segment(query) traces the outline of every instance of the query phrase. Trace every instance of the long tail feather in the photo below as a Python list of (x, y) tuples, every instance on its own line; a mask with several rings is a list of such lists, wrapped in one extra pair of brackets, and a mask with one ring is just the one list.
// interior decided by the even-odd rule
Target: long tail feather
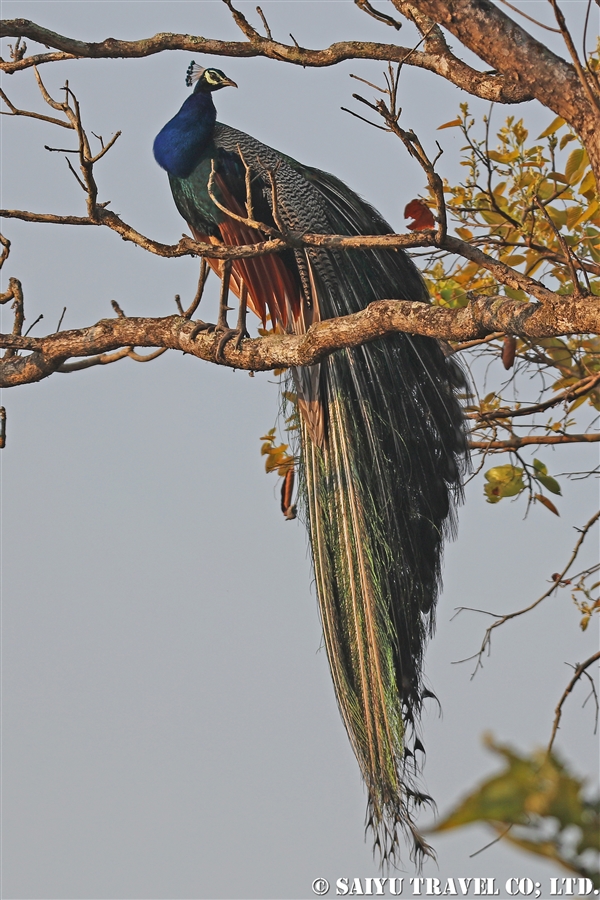
[[(414, 733), (422, 702), (421, 666), (424, 643), (433, 623), (432, 610), (438, 584), (441, 541), (450, 524), (450, 495), (443, 482), (449, 449), (441, 447), (439, 427), (447, 434), (450, 423), (457, 443), (454, 403), (447, 382), (419, 378), (422, 363), (409, 338), (395, 338), (332, 355), (323, 365), (321, 388), (327, 399), (327, 440), (321, 447), (315, 445), (306, 424), (302, 423), (302, 475), (323, 630), (339, 708), (368, 790), (368, 823), (384, 861), (393, 862), (398, 852), (400, 829), (410, 834), (415, 857), (432, 853), (414, 825), (414, 811), (425, 799), (416, 788), (414, 754), (407, 744), (412, 735), (416, 749), (423, 748)], [(441, 355), (433, 343), (424, 349)], [(435, 480), (445, 488), (435, 491)]]

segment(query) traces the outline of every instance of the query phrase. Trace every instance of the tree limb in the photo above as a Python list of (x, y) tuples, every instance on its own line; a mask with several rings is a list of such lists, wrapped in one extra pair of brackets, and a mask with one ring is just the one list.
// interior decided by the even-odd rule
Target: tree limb
[[(462, 44), (504, 76), (508, 82), (519, 84), (533, 97), (570, 123), (585, 142), (596, 176), (600, 174), (600, 120), (598, 106), (589, 99), (590, 83), (582, 82), (575, 67), (537, 40), (489, 0), (419, 0), (418, 10), (455, 35)], [(401, 12), (402, 0), (391, 0)]]
[(8, 74), (45, 62), (81, 58), (139, 58), (170, 50), (179, 50), (225, 57), (250, 58), (260, 56), (303, 66), (328, 67), (349, 59), (370, 59), (388, 62), (403, 62), (438, 74), (462, 89), (485, 100), (502, 103), (520, 103), (532, 98), (530, 91), (515, 81), (477, 71), (451, 54), (447, 48), (442, 52), (416, 51), (412, 48), (391, 44), (360, 41), (337, 42), (321, 50), (303, 48), (295, 44), (288, 45), (263, 37), (252, 29), (252, 38), (242, 42), (216, 40), (193, 35), (162, 33), (135, 41), (122, 41), (110, 38), (100, 42), (83, 42), (59, 34), (26, 19), (3, 20), (0, 26), (0, 37), (24, 37), (63, 52), (43, 54), (18, 60), (0, 61), (0, 68)]
[(528, 304), (498, 296), (476, 295), (466, 308), (451, 310), (419, 302), (391, 300), (376, 301), (358, 313), (314, 324), (304, 335), (275, 334), (260, 338), (245, 340), (238, 350), (230, 343), (225, 346), (222, 357), (218, 353), (220, 335), (197, 333), (196, 325), (184, 317), (145, 318), (123, 317), (102, 320), (92, 327), (56, 333), (40, 338), (0, 335), (0, 347), (29, 351), (31, 355), (15, 357), (0, 365), (0, 386), (7, 387), (41, 380), (59, 369), (69, 358), (97, 356), (125, 347), (148, 347), (176, 349), (205, 360), (244, 370), (263, 371), (279, 368), (313, 365), (335, 350), (359, 345), (393, 333), (406, 332), (444, 339), (462, 341), (501, 331), (532, 339), (574, 332), (600, 333), (600, 297), (578, 302), (567, 297), (554, 304)]
[(508, 440), (469, 441), (469, 448), (487, 451), (510, 451), (518, 449), (523, 446), (540, 445), (556, 445), (574, 443), (591, 443), (600, 441), (600, 433), (584, 433), (580, 434), (572, 434), (529, 436), (520, 437), (514, 434)]

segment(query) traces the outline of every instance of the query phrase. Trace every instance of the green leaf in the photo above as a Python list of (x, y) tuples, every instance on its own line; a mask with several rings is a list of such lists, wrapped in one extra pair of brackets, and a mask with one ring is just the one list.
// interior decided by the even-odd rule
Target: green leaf
[(534, 470), (538, 473), (540, 473), (543, 475), (547, 475), (547, 469), (546, 465), (539, 460), (534, 458), (533, 463)]
[[(596, 799), (589, 799), (584, 790), (584, 782), (573, 775), (564, 763), (554, 755), (539, 750), (528, 756), (520, 755), (508, 747), (497, 744), (488, 736), (486, 745), (504, 761), (504, 768), (500, 773), (492, 776), (478, 786), (449, 812), (432, 830), (438, 832), (454, 829), (476, 822), (487, 822), (506, 840), (533, 854), (552, 859), (572, 872), (591, 878), (595, 887), (600, 887), (596, 860), (600, 827), (600, 802)], [(573, 841), (573, 831), (580, 839)]]
[(561, 495), (561, 489), (559, 483), (552, 477), (548, 475), (544, 474), (537, 474), (535, 477), (539, 482), (551, 492), (557, 495)]

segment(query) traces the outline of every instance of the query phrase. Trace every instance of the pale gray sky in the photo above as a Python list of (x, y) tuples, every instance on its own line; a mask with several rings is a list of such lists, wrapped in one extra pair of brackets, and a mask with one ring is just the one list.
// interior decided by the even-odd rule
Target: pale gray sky
[[(8, 445), (2, 453), (3, 717), (3, 898), (157, 898), (310, 898), (312, 879), (378, 875), (363, 833), (365, 794), (335, 703), (321, 637), (305, 530), (281, 517), (275, 478), (265, 476), (258, 438), (275, 423), (278, 401), (273, 375), (254, 377), (171, 353), (148, 365), (121, 362), (2, 393), (8, 413)], [(569, 552), (574, 532), (594, 511), (596, 488), (588, 481), (568, 486), (558, 519), (539, 506), (523, 521), (523, 504), (486, 505), (480, 481), (468, 489), (457, 542), (448, 547), (437, 632), (427, 655), (426, 676), (442, 702), (442, 718), (433, 704), (424, 721), (425, 783), (442, 812), (499, 765), (481, 746), (483, 731), (526, 752), (548, 741), (554, 708), (575, 663), (594, 652), (598, 630), (582, 635), (567, 591), (498, 634), (483, 671), (470, 681), (472, 666), (451, 663), (476, 651), (487, 619), (471, 613), (450, 619), (460, 604), (507, 612), (538, 597)], [(216, 61), (240, 86), (216, 95), (220, 119), (309, 164), (332, 171), (377, 206), (400, 231), (404, 205), (424, 188), (423, 177), (397, 142), (340, 111), (357, 88), (350, 71), (375, 81), (382, 65), (353, 62), (328, 70), (305, 70), (268, 60)], [(192, 55), (178, 52), (142, 60), (70, 62), (41, 69), (47, 86), (56, 96), (66, 77), (81, 102), (86, 126), (106, 138), (119, 128), (124, 133), (98, 170), (101, 196), (133, 226), (159, 240), (175, 242), (185, 228), (150, 150), (154, 136), (187, 95), (183, 77)], [(111, 314), (112, 298), (130, 315), (169, 314), (175, 293), (192, 296), (198, 262), (159, 260), (99, 229), (60, 228), (9, 221), (2, 229), (14, 244), (3, 273), (23, 280), (28, 325), (43, 312), (36, 334), (53, 330), (66, 304), (65, 328), (79, 327)], [(1, 2), (3, 18), (22, 16), (81, 39), (136, 38), (167, 30), (239, 38), (221, 2), (11, 2)], [(48, 154), (42, 145), (68, 146), (68, 133), (38, 121), (2, 118), (2, 205), (82, 215), (83, 195), (59, 154)], [(362, 14), (350, 0), (262, 2), (274, 34), (316, 47), (344, 37), (390, 41), (396, 35)], [(424, 873), (440, 877), (496, 876), (502, 893), (506, 878), (527, 876), (545, 883), (563, 871), (501, 844), (469, 859), (491, 836), (481, 827), (435, 839), (439, 864), (428, 863)], [(440, 171), (454, 179), (459, 173), (457, 131), (434, 132), (468, 98), (428, 74), (407, 70), (402, 77), (403, 121), (431, 147), (436, 136), (445, 149)], [(596, 779), (597, 741), (580, 686), (566, 708), (557, 746), (581, 775)], [(10, 97), (20, 107), (42, 109), (31, 70), (3, 80)], [(567, 470), (575, 453), (590, 462), (593, 451), (561, 449), (546, 455), (551, 473)], [(513, 110), (541, 130), (552, 115), (519, 107)], [(214, 278), (201, 317), (215, 319), (216, 284)], [(11, 314), (2, 307), (5, 331)], [(586, 4), (569, 2), (575, 14)]]

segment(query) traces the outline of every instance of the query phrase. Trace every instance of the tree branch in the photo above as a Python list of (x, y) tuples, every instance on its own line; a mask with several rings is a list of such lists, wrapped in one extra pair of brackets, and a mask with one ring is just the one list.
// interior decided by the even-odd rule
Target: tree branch
[[(479, 651), (472, 656), (456, 662), (462, 663), (477, 658), (477, 664), (471, 677), (473, 677), (482, 665), (482, 658), (485, 652), (491, 650), (491, 640), (493, 631), (507, 622), (522, 615), (534, 609), (555, 592), (559, 587), (574, 562), (589, 531), (600, 518), (600, 511), (597, 511), (590, 519), (582, 529), (568, 562), (562, 571), (553, 576), (552, 586), (530, 605), (514, 612), (502, 615), (491, 613), (486, 613), (492, 616), (497, 620), (487, 628)], [(467, 607), (459, 607), (456, 614), (462, 611), (471, 609)], [(482, 610), (471, 610), (478, 612), (485, 612)]]
[(577, 665), (574, 675), (565, 689), (555, 710), (555, 716), (551, 736), (546, 753), (548, 754), (551, 752), (559, 726), (562, 715), (562, 708), (573, 688), (591, 665), (600, 659), (600, 651), (598, 651), (581, 664)]
[[(521, 85), (529, 94), (568, 122), (582, 138), (587, 148), (597, 179), (600, 179), (600, 117), (597, 103), (589, 100), (590, 83), (581, 80), (575, 67), (554, 53), (488, 0), (419, 0), (419, 11), (447, 29), (460, 40), (462, 44), (504, 76), (507, 82)], [(392, 0), (395, 6), (400, 9), (403, 0)]]
[(358, 313), (314, 324), (304, 335), (271, 335), (262, 338), (245, 340), (237, 350), (230, 342), (219, 356), (220, 335), (197, 333), (196, 325), (184, 317), (144, 318), (122, 317), (102, 320), (89, 328), (59, 332), (40, 338), (0, 335), (0, 347), (31, 352), (29, 356), (13, 358), (0, 367), (0, 386), (8, 387), (41, 380), (56, 371), (71, 357), (88, 357), (109, 353), (123, 347), (148, 347), (176, 349), (208, 361), (239, 369), (262, 371), (293, 366), (313, 365), (335, 350), (359, 345), (393, 333), (405, 332), (438, 338), (463, 341), (503, 330), (529, 339), (574, 332), (600, 333), (600, 298), (577, 302), (565, 297), (555, 304), (526, 304), (499, 296), (473, 296), (467, 308), (452, 310), (419, 302), (391, 300), (377, 301)]
[(514, 434), (508, 440), (469, 441), (469, 448), (474, 449), (488, 451), (508, 451), (515, 450), (528, 445), (550, 445), (577, 443), (591, 443), (600, 441), (600, 434), (596, 433), (583, 433), (581, 434), (571, 434), (530, 436), (520, 437)]
[(530, 91), (518, 82), (479, 72), (452, 55), (447, 48), (442, 52), (423, 52), (399, 45), (360, 41), (337, 42), (322, 50), (307, 49), (294, 44), (287, 45), (262, 36), (252, 29), (252, 38), (241, 42), (216, 40), (192, 35), (162, 33), (136, 41), (122, 41), (110, 38), (100, 42), (83, 42), (59, 34), (26, 19), (3, 20), (0, 26), (0, 37), (24, 37), (63, 52), (43, 54), (18, 60), (0, 61), (0, 68), (8, 74), (45, 62), (79, 58), (139, 58), (170, 50), (180, 50), (224, 57), (250, 58), (260, 56), (303, 66), (328, 67), (349, 59), (369, 59), (387, 62), (403, 62), (438, 74), (462, 89), (485, 100), (502, 103), (520, 103), (532, 98)]

